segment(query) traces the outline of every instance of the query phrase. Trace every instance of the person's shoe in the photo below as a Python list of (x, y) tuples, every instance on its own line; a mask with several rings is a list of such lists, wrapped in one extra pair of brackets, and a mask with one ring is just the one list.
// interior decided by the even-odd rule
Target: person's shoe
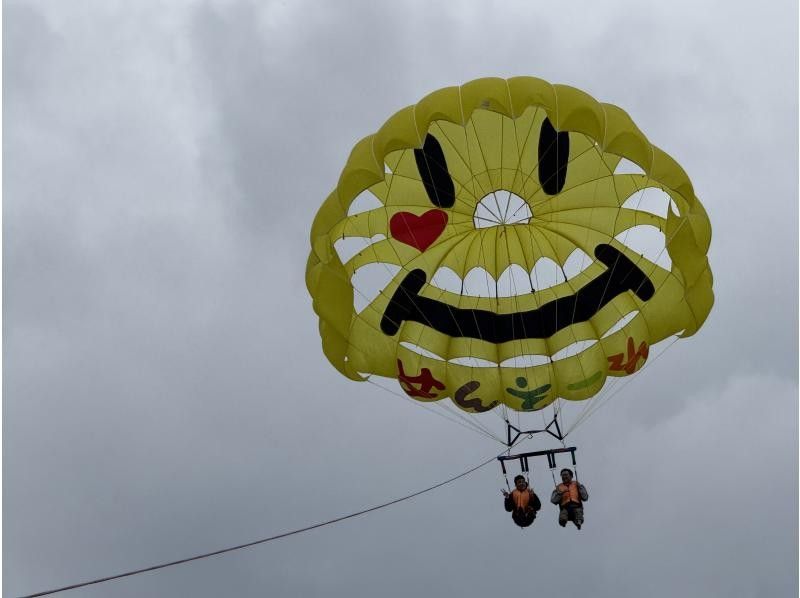
[(579, 523), (577, 523), (575, 524), (577, 529), (580, 530), (581, 528), (581, 524)]
[(559, 522), (559, 524), (561, 527), (565, 527), (566, 526), (566, 522)]

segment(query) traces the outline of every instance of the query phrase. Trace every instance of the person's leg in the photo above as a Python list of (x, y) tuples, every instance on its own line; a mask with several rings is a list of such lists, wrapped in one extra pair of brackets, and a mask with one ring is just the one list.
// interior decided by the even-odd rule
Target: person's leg
[(575, 507), (573, 510), (573, 521), (578, 529), (580, 529), (584, 521), (584, 515), (582, 507)]
[(531, 526), (534, 521), (536, 516), (536, 512), (531, 511), (525, 514), (525, 527)]
[(560, 508), (559, 516), (558, 520), (561, 527), (565, 527), (568, 519), (568, 510), (564, 507)]

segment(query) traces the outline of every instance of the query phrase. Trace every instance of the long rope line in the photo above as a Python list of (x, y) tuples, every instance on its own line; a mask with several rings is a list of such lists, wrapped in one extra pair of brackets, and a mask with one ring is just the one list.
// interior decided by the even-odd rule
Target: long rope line
[(405, 496), (353, 513), (309, 526), (258, 540), (182, 559), (80, 583), (70, 585), (50, 590), (22, 596), (19, 598), (34, 598), (122, 578), (161, 569), (234, 551), (305, 532), (352, 518), (393, 505), (431, 491), (453, 482), (470, 474), (496, 460), (496, 455), (485, 461), (459, 474), (439, 483)]

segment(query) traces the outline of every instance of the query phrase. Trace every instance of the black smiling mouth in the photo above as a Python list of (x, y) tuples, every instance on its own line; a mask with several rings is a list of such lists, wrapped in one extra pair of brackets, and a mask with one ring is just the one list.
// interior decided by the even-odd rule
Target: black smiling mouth
[[(404, 321), (418, 322), (454, 338), (476, 338), (497, 344), (509, 341), (527, 339), (544, 339), (573, 324), (589, 320), (618, 295), (631, 291), (642, 301), (648, 301), (655, 293), (654, 285), (643, 271), (620, 251), (607, 244), (598, 244), (594, 252), (598, 260), (607, 266), (607, 270), (573, 294), (548, 302), (537, 309), (509, 314), (499, 314), (487, 310), (458, 308), (418, 294), (428, 280), (424, 270), (416, 269), (407, 274), (393, 295), (381, 319), (381, 329), (387, 336), (395, 336)], [(570, 140), (568, 131), (558, 132), (546, 117), (540, 127), (537, 157), (537, 169), (539, 182), (544, 193), (551, 196), (558, 195), (565, 186), (569, 157)], [(455, 189), (441, 145), (433, 135), (427, 134), (423, 146), (414, 150), (417, 167), (427, 195), (433, 205), (442, 208), (452, 207), (455, 202)]]
[(423, 324), (451, 337), (475, 338), (497, 344), (515, 340), (548, 338), (557, 332), (573, 324), (587, 321), (617, 296), (630, 291), (643, 301), (649, 300), (655, 293), (654, 285), (643, 271), (620, 251), (608, 244), (600, 244), (594, 249), (595, 257), (609, 269), (571, 295), (553, 300), (533, 310), (508, 314), (499, 314), (486, 310), (457, 308), (442, 302), (418, 295), (427, 280), (426, 273), (419, 268), (409, 272), (396, 290), (385, 311), (381, 321), (381, 329), (387, 336), (395, 336), (404, 320)]

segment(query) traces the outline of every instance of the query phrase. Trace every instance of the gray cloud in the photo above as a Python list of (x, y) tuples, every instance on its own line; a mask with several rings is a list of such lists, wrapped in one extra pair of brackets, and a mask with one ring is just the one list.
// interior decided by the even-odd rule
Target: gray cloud
[[(73, 592), (72, 596), (313, 596), (441, 594), (476, 596), (518, 590), (614, 596), (790, 596), (797, 588), (797, 6), (784, 1), (757, 8), (741, 3), (604, 4), (515, 2), (477, 4), (258, 2), (56, 4), (7, 2), (4, 31), (4, 594), (18, 595), (233, 545), (348, 513), (435, 483), (487, 458), (502, 447), (386, 391), (343, 379), (325, 361), (303, 279), (310, 223), (356, 141), (377, 129), (390, 114), (435, 89), (481, 76), (529, 74), (578, 87), (625, 108), (651, 140), (677, 158), (688, 172), (715, 226), (711, 254), (717, 304), (704, 328), (692, 339), (680, 341), (635, 377), (608, 390), (611, 400), (570, 437), (579, 448), (579, 473), (593, 493), (581, 533), (561, 531), (549, 504), (532, 530), (519, 534), (499, 506), (501, 476), (494, 465), (430, 495), (346, 523), (233, 554)], [(536, 469), (533, 482), (546, 494), (551, 474)], [(490, 414), (485, 420), (500, 432), (500, 420)]]

